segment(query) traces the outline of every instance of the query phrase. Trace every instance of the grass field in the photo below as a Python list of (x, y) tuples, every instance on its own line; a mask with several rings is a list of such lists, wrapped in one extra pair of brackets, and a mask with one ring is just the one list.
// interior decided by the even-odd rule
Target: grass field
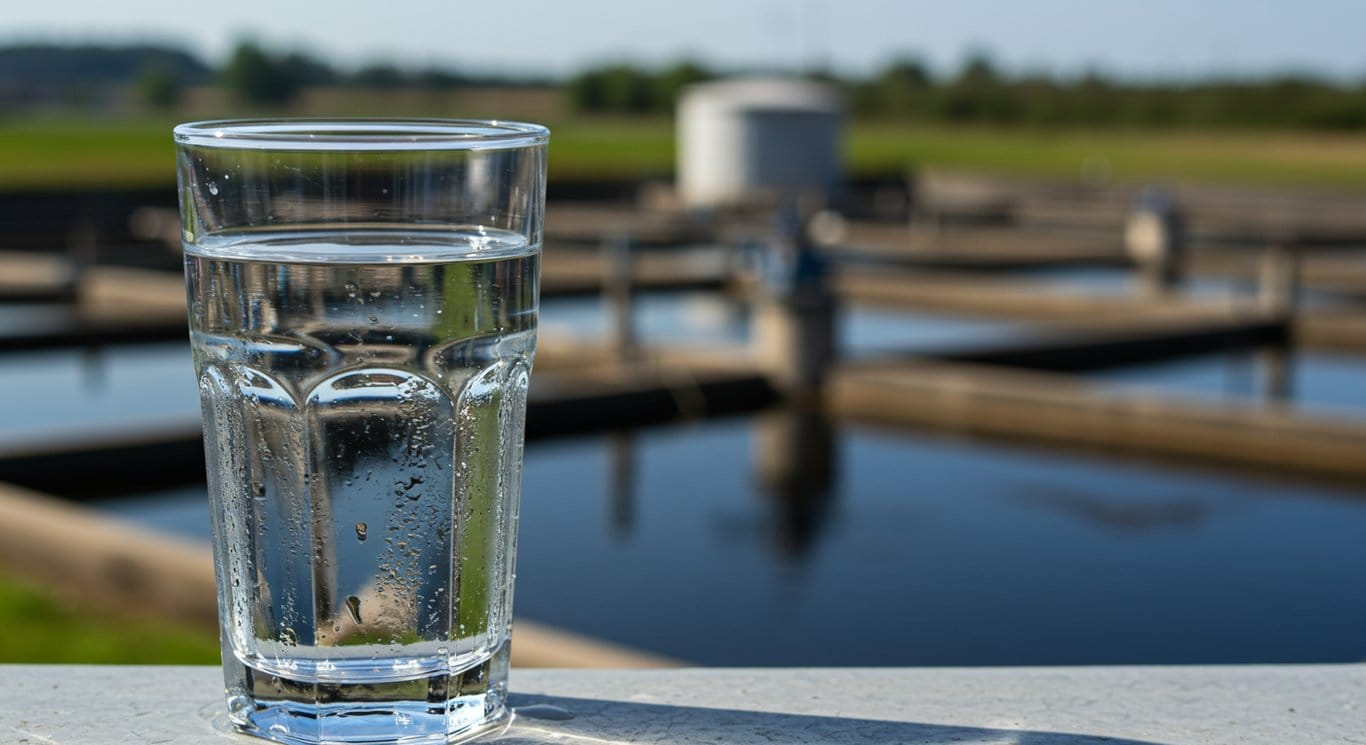
[[(845, 157), (852, 173), (882, 173), (921, 168), (946, 168), (1005, 175), (1067, 179), (1105, 177), (1120, 182), (1186, 182), (1331, 187), (1366, 189), (1366, 135), (1259, 132), (1146, 132), (1010, 130), (916, 126), (855, 122), (849, 126)], [(0, 190), (53, 187), (158, 185), (173, 183), (173, 153), (169, 133), (171, 120), (45, 120), (0, 122)], [(667, 176), (672, 172), (674, 149), (672, 122), (664, 118), (628, 119), (567, 118), (552, 122), (551, 179)]]
[(218, 664), (220, 653), (217, 635), (213, 632), (166, 623), (117, 619), (78, 609), (51, 596), (40, 588), (5, 576), (0, 576), (0, 649), (0, 663), (165, 664)]

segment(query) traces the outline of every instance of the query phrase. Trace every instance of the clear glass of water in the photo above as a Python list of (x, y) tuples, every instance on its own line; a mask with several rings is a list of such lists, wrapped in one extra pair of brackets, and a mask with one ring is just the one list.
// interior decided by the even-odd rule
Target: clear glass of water
[(175, 128), (191, 336), (203, 414), (228, 716), (244, 732), (287, 743), (446, 742), (488, 732), (507, 720), (506, 696), (515, 548), (527, 389), (535, 345), (548, 131), (533, 124), (450, 120), (247, 120), (191, 123)]

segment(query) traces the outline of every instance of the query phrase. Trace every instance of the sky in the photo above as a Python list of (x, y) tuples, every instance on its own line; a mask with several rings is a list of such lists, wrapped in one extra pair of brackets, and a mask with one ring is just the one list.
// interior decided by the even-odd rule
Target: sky
[(459, 0), (386, 0), (382, 2), (251, 0), (189, 5), (183, 0), (7, 0), (0, 16), (0, 41), (156, 41), (176, 44), (215, 64), (238, 39), (249, 37), (274, 46), (304, 49), (344, 68), (386, 60), (409, 66), (437, 64), (476, 71), (568, 75), (589, 65), (622, 59), (658, 65), (689, 55), (723, 69), (793, 69), (823, 64), (844, 73), (865, 74), (901, 54), (915, 54), (943, 73), (954, 70), (972, 50), (986, 50), (1005, 69), (1069, 75), (1095, 70), (1133, 77), (1197, 77), (1210, 74), (1256, 75), (1270, 71), (1306, 71), (1347, 79), (1366, 79), (1366, 0), (1128, 0), (756, 0), (627, 1), (623, 0), (513, 0), (502, 2)]

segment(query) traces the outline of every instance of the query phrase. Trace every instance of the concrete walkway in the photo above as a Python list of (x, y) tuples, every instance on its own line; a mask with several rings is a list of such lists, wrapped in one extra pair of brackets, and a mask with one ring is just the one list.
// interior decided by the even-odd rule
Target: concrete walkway
[[(1339, 666), (1147, 667), (924, 669), (821, 669), (621, 671), (513, 670), (513, 705), (521, 711), (506, 734), (479, 742), (691, 745), (695, 743), (900, 745), (962, 743), (985, 745), (1227, 745), (1252, 743), (1317, 745), (1366, 742), (1366, 665)], [(225, 714), (219, 670), (205, 667), (0, 666), (0, 742), (57, 745), (152, 743), (199, 745), (260, 742), (220, 731)]]

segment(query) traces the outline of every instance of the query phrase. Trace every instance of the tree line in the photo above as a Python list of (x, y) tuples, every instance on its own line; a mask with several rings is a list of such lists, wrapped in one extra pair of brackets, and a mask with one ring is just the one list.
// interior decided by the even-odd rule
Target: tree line
[(159, 77), (177, 86), (205, 83), (213, 78), (213, 71), (201, 61), (184, 51), (157, 45), (80, 45), (25, 44), (0, 47), (0, 101), (18, 104), (67, 103), (99, 98), (100, 91), (111, 87), (125, 85), (144, 77)]
[[(841, 76), (820, 70), (807, 76), (837, 86), (853, 115), (911, 122), (1027, 126), (1128, 127), (1250, 127), (1337, 130), (1366, 130), (1366, 81), (1346, 82), (1305, 74), (1182, 81), (1136, 81), (1094, 73), (1073, 77), (1001, 71), (987, 55), (972, 55), (954, 72), (939, 75), (916, 56), (898, 58), (868, 76)], [(176, 104), (187, 86), (217, 83), (242, 103), (260, 106), (287, 106), (304, 88), (322, 86), (447, 90), (467, 86), (562, 86), (570, 105), (579, 112), (607, 114), (668, 114), (683, 87), (723, 76), (724, 72), (690, 60), (652, 67), (622, 62), (593, 66), (561, 81), (544, 78), (478, 75), (437, 66), (409, 70), (383, 61), (344, 71), (307, 52), (273, 50), (245, 39), (215, 69), (182, 50), (154, 45), (110, 46), (19, 45), (0, 48), (0, 101), (18, 104), (96, 100), (118, 86), (130, 87), (144, 104), (158, 108)]]
[(158, 108), (177, 104), (188, 86), (218, 84), (242, 103), (280, 107), (289, 103), (306, 87), (343, 86), (362, 88), (413, 88), (444, 90), (473, 85), (522, 86), (551, 86), (550, 79), (467, 74), (437, 66), (407, 70), (383, 61), (348, 70), (338, 69), (320, 58), (304, 52), (271, 50), (251, 40), (238, 43), (221, 65), (213, 68), (185, 51), (158, 45), (132, 45), (128, 46), (28, 44), (0, 47), (0, 101), (14, 104), (95, 103), (108, 99), (117, 88), (131, 88), (142, 103)]
[[(985, 55), (974, 55), (951, 75), (935, 75), (927, 64), (913, 57), (898, 58), (868, 77), (843, 77), (821, 70), (805, 76), (838, 87), (853, 115), (916, 122), (1029, 126), (1246, 127), (1347, 130), (1366, 128), (1366, 81), (1347, 83), (1306, 74), (1287, 74), (1265, 77), (1141, 82), (1119, 79), (1096, 73), (1070, 78), (1028, 73), (1012, 75), (1003, 72)], [(608, 64), (583, 71), (568, 81), (566, 90), (575, 109), (600, 113), (663, 113), (671, 111), (680, 88), (688, 84), (721, 76), (695, 62), (682, 62), (656, 70), (627, 64)]]
[(337, 86), (368, 88), (447, 90), (469, 86), (534, 87), (552, 85), (548, 79), (540, 78), (478, 75), (459, 72), (448, 68), (432, 66), (416, 69), (406, 69), (387, 62), (371, 63), (350, 71), (338, 70), (319, 58), (298, 51), (272, 52), (253, 42), (243, 42), (238, 44), (218, 72), (218, 81), (239, 99), (249, 103), (278, 105), (289, 103), (304, 87)]
[(1116, 79), (1096, 72), (1067, 80), (1040, 74), (1004, 75), (984, 56), (971, 57), (954, 75), (942, 78), (932, 75), (924, 64), (914, 59), (897, 60), (867, 80), (844, 82), (851, 108), (862, 113), (954, 123), (973, 122), (1008, 125), (1145, 126), (1149, 127), (1216, 126), (1320, 129), (1358, 129), (1366, 127), (1366, 81), (1346, 83), (1306, 74), (1285, 74), (1263, 77), (1140, 82)]

